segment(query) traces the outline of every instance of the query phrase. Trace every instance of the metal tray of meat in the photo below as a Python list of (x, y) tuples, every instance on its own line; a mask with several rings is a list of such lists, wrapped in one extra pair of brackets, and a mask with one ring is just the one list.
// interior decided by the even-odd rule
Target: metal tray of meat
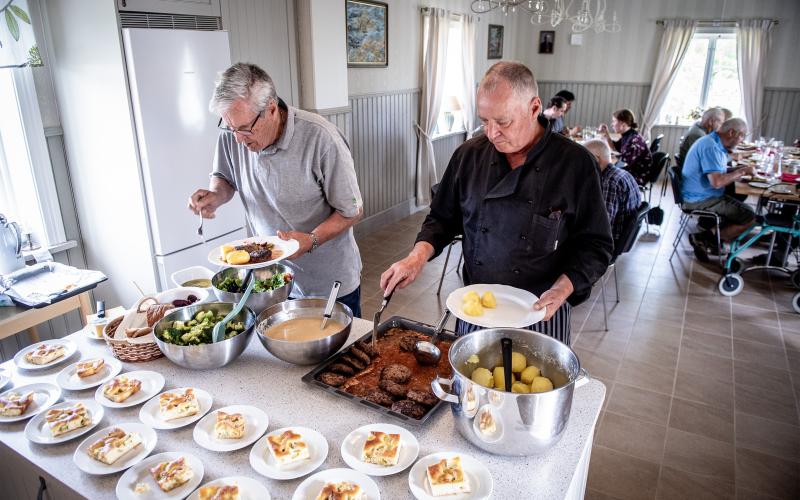
[[(360, 407), (365, 407), (402, 422), (413, 425), (424, 425), (431, 417), (445, 402), (438, 399), (425, 413), (420, 419), (414, 418), (368, 400), (362, 395), (358, 395), (320, 381), (318, 377), (329, 370), (332, 365), (342, 362), (342, 357), (346, 355), (349, 347), (344, 349), (324, 362), (302, 377), (302, 381), (316, 387), (347, 400)], [(448, 356), (449, 345), (457, 338), (453, 332), (446, 330), (440, 334), (438, 345), (442, 350), (442, 356), (437, 366), (425, 367), (417, 364), (411, 352), (404, 352), (399, 354), (393, 350), (384, 360), (382, 355), (377, 357), (379, 365), (387, 361), (392, 361), (413, 366), (412, 372), (416, 372), (422, 374), (416, 381), (412, 378), (408, 385), (415, 383), (417, 387), (422, 386), (422, 379), (428, 379), (426, 390), (430, 393), (430, 382), (435, 374), (446, 376), (450, 371)], [(393, 328), (399, 328), (413, 331), (426, 338), (430, 338), (436, 330), (434, 326), (426, 324), (402, 317), (394, 316), (379, 325), (377, 342), (379, 350), (383, 353), (381, 342), (387, 343), (389, 339), (384, 339), (384, 335)], [(372, 335), (371, 331), (358, 340), (369, 344)], [(369, 369), (369, 364), (366, 369), (359, 371), (347, 380), (357, 378)], [(373, 369), (370, 378), (378, 378), (380, 370)], [(388, 356), (392, 356), (396, 359), (389, 360)]]

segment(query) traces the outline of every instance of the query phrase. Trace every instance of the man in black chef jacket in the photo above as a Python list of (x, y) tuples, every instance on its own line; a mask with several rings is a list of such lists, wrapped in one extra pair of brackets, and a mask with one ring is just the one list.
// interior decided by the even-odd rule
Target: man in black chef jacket
[[(570, 308), (589, 297), (592, 286), (604, 273), (609, 263), (613, 245), (595, 160), (585, 148), (550, 130), (548, 120), (540, 115), (542, 105), (533, 73), (523, 63), (499, 62), (490, 68), (481, 81), (477, 96), (478, 111), (485, 133), (462, 144), (453, 154), (412, 251), (407, 257), (391, 265), (381, 276), (381, 286), (387, 294), (396, 288), (404, 288), (414, 281), (427, 261), (436, 256), (459, 234), (463, 234), (464, 284), (503, 284), (526, 289), (540, 298), (532, 307), (537, 310), (547, 308), (544, 320), (529, 327), (570, 344)], [(459, 320), (457, 330), (459, 334), (469, 333), (479, 327)]]

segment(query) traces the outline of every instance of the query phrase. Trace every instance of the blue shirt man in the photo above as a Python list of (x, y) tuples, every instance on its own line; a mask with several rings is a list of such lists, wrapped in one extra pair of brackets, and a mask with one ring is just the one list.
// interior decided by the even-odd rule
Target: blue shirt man
[(711, 133), (695, 141), (684, 160), (682, 172), (683, 182), (682, 196), (686, 202), (695, 203), (714, 197), (721, 197), (724, 193), (724, 187), (715, 188), (711, 185), (708, 174), (717, 172), (725, 173), (727, 169), (727, 151), (716, 131)]

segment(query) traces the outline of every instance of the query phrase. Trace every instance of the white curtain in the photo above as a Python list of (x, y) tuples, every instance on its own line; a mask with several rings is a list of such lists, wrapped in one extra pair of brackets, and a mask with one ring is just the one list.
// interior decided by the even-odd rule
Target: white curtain
[(418, 149), (416, 179), (416, 193), (417, 203), (421, 205), (430, 203), (430, 187), (438, 181), (436, 169), (433, 145), (431, 140), (442, 104), (445, 79), (445, 74), (449, 28), (449, 16), (446, 10), (439, 8), (428, 8), (422, 10), (423, 32), (423, 51), (421, 75), (422, 79), (418, 130), (421, 144)]
[(764, 75), (766, 70), (767, 58), (771, 43), (771, 30), (775, 24), (770, 20), (751, 19), (739, 21), (737, 28), (737, 53), (739, 77), (743, 100), (745, 117), (748, 124), (751, 137), (761, 137), (763, 95), (764, 91)]
[(462, 76), (463, 86), (459, 99), (462, 109), (462, 115), (464, 127), (467, 133), (467, 139), (471, 138), (476, 128), (476, 91), (475, 72), (476, 30), (477, 19), (473, 16), (466, 15), (462, 15), (460, 20), (461, 24)]
[(28, 0), (5, 0), (0, 2), (0, 67), (21, 67), (29, 64), (38, 65), (38, 52), (30, 18), (31, 13)]
[(697, 27), (697, 21), (691, 20), (664, 20), (664, 31), (653, 76), (649, 97), (642, 120), (642, 135), (649, 140), (650, 132), (661, 111), (682, 62), (687, 52), (689, 45)]

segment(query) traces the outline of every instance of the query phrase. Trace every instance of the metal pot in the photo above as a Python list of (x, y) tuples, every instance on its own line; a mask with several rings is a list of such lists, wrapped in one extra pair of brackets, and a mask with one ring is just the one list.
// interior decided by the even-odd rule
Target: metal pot
[[(272, 290), (258, 293), (253, 291), (245, 304), (253, 310), (256, 315), (273, 305), (287, 300), (293, 288), (294, 279), (292, 279), (282, 287)], [(238, 303), (245, 293), (232, 293), (218, 288), (219, 284), (228, 277), (237, 277), (242, 281), (245, 277), (248, 270), (239, 268), (225, 268), (212, 276), (212, 288), (214, 293), (219, 301)], [(266, 267), (253, 270), (253, 277), (258, 280), (267, 280), (278, 274), (291, 273), (291, 269), (285, 265), (276, 263)]]
[[(456, 340), (449, 349), (449, 360), (453, 374), (451, 379), (437, 377), (431, 384), (434, 394), (442, 400), (450, 402), (457, 429), (465, 439), (482, 449), (494, 454), (520, 456), (543, 453), (555, 444), (562, 436), (568, 421), (572, 404), (573, 391), (577, 381), (588, 382), (588, 373), (580, 367), (580, 361), (570, 347), (546, 335), (523, 329), (498, 328), (477, 331)], [(521, 394), (486, 388), (472, 382), (466, 370), (468, 356), (478, 354), (481, 366), (489, 368), (502, 364), (500, 341), (505, 337), (513, 339), (513, 350), (525, 353), (529, 363), (539, 366), (543, 375), (551, 379), (556, 389), (543, 393)], [(492, 433), (480, 429), (480, 417), (487, 411), (496, 425)], [(446, 391), (441, 385), (449, 386), (450, 390)]]

